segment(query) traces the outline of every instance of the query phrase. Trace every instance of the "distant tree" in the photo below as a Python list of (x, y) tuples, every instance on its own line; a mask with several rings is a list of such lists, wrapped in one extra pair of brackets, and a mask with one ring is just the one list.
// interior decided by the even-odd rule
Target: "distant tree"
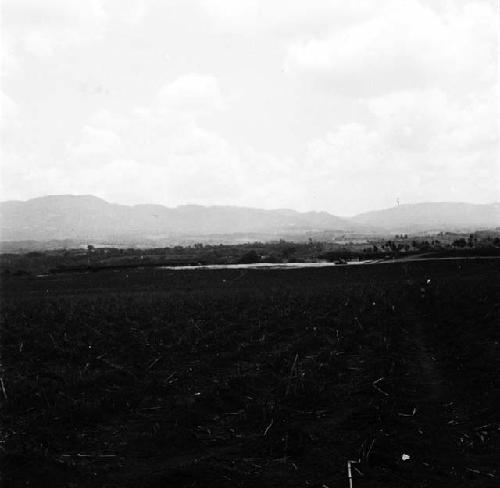
[(460, 238), (453, 241), (453, 247), (456, 247), (463, 248), (467, 246), (467, 242), (464, 238)]
[(281, 262), (281, 260), (279, 256), (274, 253), (271, 253), (270, 255), (264, 256), (265, 262), (272, 263), (277, 263)]
[(31, 258), (35, 258), (42, 257), (44, 253), (36, 251), (32, 251), (27, 253), (26, 252), (26, 256)]
[(292, 255), (296, 253), (296, 248), (293, 246), (288, 246), (284, 248), (283, 248), (281, 252), (284, 259), (289, 259), (293, 256)]
[(239, 263), (244, 264), (249, 264), (256, 263), (260, 262), (261, 258), (255, 250), (251, 250), (246, 253), (239, 259)]

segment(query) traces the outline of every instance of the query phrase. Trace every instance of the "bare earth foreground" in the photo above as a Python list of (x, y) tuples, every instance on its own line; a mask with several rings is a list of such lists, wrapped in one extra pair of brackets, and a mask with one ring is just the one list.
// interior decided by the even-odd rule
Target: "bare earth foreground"
[(2, 474), (4, 487), (302, 487), (347, 487), (347, 460), (360, 460), (353, 468), (353, 487), (500, 487), (500, 261), (483, 259), (277, 270), (186, 270), (146, 269), (56, 274), (45, 277), (13, 276), (2, 279), (2, 337)]

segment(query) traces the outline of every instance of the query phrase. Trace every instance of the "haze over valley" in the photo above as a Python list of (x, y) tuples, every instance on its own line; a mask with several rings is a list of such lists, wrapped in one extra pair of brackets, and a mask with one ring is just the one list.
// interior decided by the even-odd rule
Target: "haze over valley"
[(299, 212), (288, 209), (267, 210), (233, 206), (214, 206), (184, 205), (173, 208), (153, 204), (123, 205), (109, 202), (91, 195), (53, 195), (22, 201), (9, 201), (0, 203), (1, 242), (38, 241), (42, 248), (48, 242), (69, 240), (72, 245), (94, 243), (120, 245), (165, 245), (197, 239), (201, 242), (231, 242), (270, 241), (279, 239), (302, 240), (312, 237), (322, 241), (341, 235), (380, 235), (400, 232), (411, 233), (451, 231), (463, 232), (500, 227), (500, 204), (485, 205), (445, 202), (439, 203), (404, 204), (391, 208), (369, 212), (349, 217), (339, 217), (326, 212)]

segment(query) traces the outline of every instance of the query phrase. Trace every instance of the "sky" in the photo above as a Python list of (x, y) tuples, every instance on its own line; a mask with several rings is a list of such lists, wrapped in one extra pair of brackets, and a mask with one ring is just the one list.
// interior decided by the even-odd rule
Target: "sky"
[(499, 6), (495, 0), (69, 0), (1, 0), (1, 154), (1, 200), (23, 200), (47, 194), (90, 194), (122, 204), (153, 203), (175, 206), (183, 204), (226, 205), (325, 211), (345, 216), (404, 203), (431, 201), (462, 201), (486, 204), (500, 200), (499, 107)]

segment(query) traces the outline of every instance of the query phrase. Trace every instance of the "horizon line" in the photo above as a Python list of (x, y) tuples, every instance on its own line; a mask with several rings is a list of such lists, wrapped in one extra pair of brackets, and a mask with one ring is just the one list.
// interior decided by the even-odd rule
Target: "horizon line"
[(342, 218), (351, 218), (368, 213), (395, 209), (401, 207), (431, 204), (460, 204), (482, 206), (500, 205), (500, 201), (495, 201), (487, 203), (481, 203), (462, 201), (452, 201), (448, 200), (444, 201), (425, 201), (402, 203), (398, 203), (391, 207), (378, 208), (364, 211), (350, 215), (342, 215), (326, 210), (305, 210), (303, 211), (288, 207), (281, 207), (265, 208), (241, 205), (221, 204), (208, 204), (188, 203), (178, 204), (175, 206), (170, 206), (160, 203), (137, 203), (131, 204), (115, 202), (92, 194), (74, 194), (69, 193), (65, 194), (47, 194), (29, 198), (23, 200), (19, 199), (1, 200), (0, 204), (11, 203), (26, 203), (35, 200), (54, 197), (73, 197), (78, 198), (91, 197), (111, 205), (117, 205), (131, 207), (154, 205), (169, 209), (175, 209), (183, 207), (222, 208), (234, 208), (254, 210), (273, 211), (292, 211), (300, 214), (317, 213), (326, 213), (332, 216)]

